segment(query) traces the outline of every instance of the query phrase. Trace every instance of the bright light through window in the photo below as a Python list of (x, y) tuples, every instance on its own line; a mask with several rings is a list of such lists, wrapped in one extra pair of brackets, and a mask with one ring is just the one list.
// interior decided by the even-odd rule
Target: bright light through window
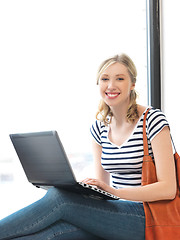
[(146, 81), (147, 77), (146, 58), (146, 4), (144, 0), (96, 0), (91, 1), (77, 0), (56, 1), (44, 0), (21, 0), (14, 1), (0, 1), (0, 67), (1, 90), (0, 99), (1, 104), (0, 165), (1, 207), (0, 218), (30, 203), (42, 196), (45, 192), (30, 185), (27, 180), (8, 136), (11, 133), (51, 130), (57, 130), (65, 148), (75, 169), (78, 178), (93, 174), (92, 167), (90, 125), (95, 121), (95, 115), (100, 98), (96, 84), (96, 72), (98, 67), (103, 60), (118, 53), (127, 53), (135, 62), (138, 72), (137, 84), (136, 89), (140, 94), (139, 103), (146, 105), (147, 101)]

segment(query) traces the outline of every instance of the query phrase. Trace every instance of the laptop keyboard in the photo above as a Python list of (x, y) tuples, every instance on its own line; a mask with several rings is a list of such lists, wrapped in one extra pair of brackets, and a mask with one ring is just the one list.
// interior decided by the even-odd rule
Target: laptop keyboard
[(88, 188), (100, 193), (112, 198), (116, 200), (119, 200), (120, 198), (116, 196), (114, 196), (114, 195), (103, 190), (98, 188), (93, 185), (91, 185), (81, 182), (79, 182), (77, 183), (86, 188)]

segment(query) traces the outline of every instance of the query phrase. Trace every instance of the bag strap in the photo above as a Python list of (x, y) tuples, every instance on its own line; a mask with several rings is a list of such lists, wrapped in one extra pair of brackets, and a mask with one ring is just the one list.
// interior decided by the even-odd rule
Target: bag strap
[[(148, 144), (146, 130), (146, 121), (147, 115), (149, 111), (151, 108), (148, 108), (145, 113), (143, 121), (143, 139), (144, 151), (144, 155), (148, 156), (149, 155), (148, 148)], [(177, 152), (176, 149), (174, 142), (171, 135), (170, 134), (172, 143), (175, 153)]]
[(143, 144), (144, 152), (144, 156), (148, 156), (149, 155), (148, 144), (147, 136), (146, 131), (146, 121), (147, 115), (150, 109), (151, 108), (148, 108), (145, 113), (143, 121)]
[(177, 152), (176, 149), (172, 136), (170, 134), (172, 143), (175, 153)]

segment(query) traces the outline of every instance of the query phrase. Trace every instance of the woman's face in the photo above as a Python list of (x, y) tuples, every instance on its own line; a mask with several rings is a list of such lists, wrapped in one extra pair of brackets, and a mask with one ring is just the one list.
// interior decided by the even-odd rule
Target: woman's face
[(128, 106), (130, 99), (130, 94), (131, 90), (133, 90), (135, 86), (135, 83), (132, 83), (128, 70), (125, 65), (117, 62), (111, 65), (105, 69), (105, 71), (100, 75), (99, 82), (100, 94), (105, 103), (110, 107), (114, 107), (118, 105), (127, 104)]

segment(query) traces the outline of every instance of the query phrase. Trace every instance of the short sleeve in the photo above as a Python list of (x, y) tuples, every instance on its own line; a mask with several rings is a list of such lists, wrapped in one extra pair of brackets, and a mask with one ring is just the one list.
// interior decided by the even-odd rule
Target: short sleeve
[(166, 118), (166, 117), (162, 111), (158, 109), (150, 109), (147, 116), (147, 131), (149, 140), (152, 141), (153, 138), (166, 126), (170, 127), (169, 126), (169, 124)]
[(100, 130), (101, 126), (100, 125), (100, 121), (96, 120), (94, 124), (93, 123), (90, 129), (90, 131), (93, 137), (98, 144), (101, 145), (101, 134)]

